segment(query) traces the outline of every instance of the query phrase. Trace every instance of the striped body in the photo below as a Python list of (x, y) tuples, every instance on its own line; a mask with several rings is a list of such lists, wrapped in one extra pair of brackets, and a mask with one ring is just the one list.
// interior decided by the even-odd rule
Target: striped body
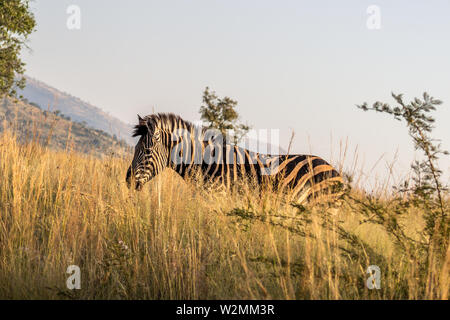
[(127, 181), (129, 185), (134, 178), (137, 190), (141, 189), (144, 184), (167, 167), (172, 168), (184, 178), (200, 170), (204, 179), (221, 183), (228, 188), (236, 181), (248, 178), (253, 179), (260, 184), (270, 184), (277, 190), (290, 190), (292, 195), (300, 203), (324, 193), (334, 193), (332, 184), (343, 181), (337, 171), (324, 160), (316, 156), (304, 155), (265, 155), (249, 151), (243, 148), (229, 144), (224, 144), (221, 136), (215, 135), (205, 128), (198, 128), (177, 116), (170, 114), (158, 114), (139, 119), (139, 124), (135, 128), (134, 136), (142, 136), (136, 146), (133, 162), (127, 172)]

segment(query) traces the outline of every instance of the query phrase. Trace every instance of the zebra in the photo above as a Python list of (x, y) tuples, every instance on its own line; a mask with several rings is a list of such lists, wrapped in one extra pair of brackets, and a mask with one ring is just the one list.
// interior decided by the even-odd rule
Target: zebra
[(238, 180), (245, 178), (252, 178), (260, 184), (267, 182), (272, 183), (276, 190), (292, 190), (291, 195), (295, 197), (297, 203), (306, 203), (317, 195), (326, 194), (334, 198), (339, 195), (339, 187), (343, 181), (341, 175), (328, 163), (320, 157), (311, 155), (265, 155), (228, 143), (222, 143), (223, 137), (215, 131), (211, 131), (204, 127), (199, 127), (171, 113), (157, 113), (142, 118), (138, 115), (139, 124), (134, 127), (133, 137), (140, 137), (136, 145), (133, 160), (127, 171), (126, 180), (129, 189), (133, 184), (136, 190), (141, 190), (146, 183), (168, 167), (172, 168), (183, 178), (189, 177), (195, 170), (199, 170), (205, 179), (211, 181), (217, 181), (228, 188)]

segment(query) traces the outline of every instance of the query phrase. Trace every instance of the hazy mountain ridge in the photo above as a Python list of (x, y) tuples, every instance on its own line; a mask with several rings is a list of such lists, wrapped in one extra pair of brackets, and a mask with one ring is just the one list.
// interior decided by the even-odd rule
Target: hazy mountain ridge
[(131, 136), (132, 126), (110, 115), (101, 109), (70, 94), (59, 90), (43, 82), (26, 76), (26, 87), (18, 92), (26, 101), (39, 105), (42, 110), (57, 111), (58, 109), (61, 113), (75, 121), (84, 122), (90, 127), (104, 131), (120, 139), (124, 139), (129, 144), (133, 144), (133, 140)]
[(1, 101), (0, 106), (0, 133), (6, 129), (12, 131), (20, 142), (24, 143), (33, 141), (49, 147), (56, 150), (68, 150), (97, 155), (98, 156), (128, 152), (130, 146), (123, 140), (119, 140), (103, 130), (91, 128), (80, 122), (72, 121), (66, 116), (44, 110), (20, 100), (6, 98)]

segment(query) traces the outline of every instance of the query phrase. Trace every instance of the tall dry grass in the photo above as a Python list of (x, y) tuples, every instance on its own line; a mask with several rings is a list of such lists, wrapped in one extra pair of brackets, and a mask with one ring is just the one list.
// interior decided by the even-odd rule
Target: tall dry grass
[[(431, 283), (434, 296), (427, 295), (426, 284), (415, 275), (415, 261), (398, 250), (392, 238), (383, 228), (365, 223), (351, 203), (345, 202), (337, 209), (319, 205), (311, 208), (296, 207), (285, 201), (283, 196), (269, 191), (256, 192), (252, 185), (242, 185), (239, 190), (228, 192), (184, 181), (169, 170), (153, 180), (140, 193), (127, 189), (124, 178), (130, 159), (111, 157), (102, 160), (75, 153), (50, 151), (36, 144), (19, 145), (12, 134), (6, 132), (0, 136), (0, 298), (7, 299), (313, 299), (409, 299), (448, 298), (449, 254), (439, 281)], [(411, 208), (408, 213), (400, 218), (411, 238), (419, 238), (423, 222), (417, 209)], [(74, 264), (81, 268), (81, 290), (66, 289), (67, 267)], [(381, 290), (369, 290), (366, 286), (368, 265), (379, 265), (381, 269)], [(362, 191), (354, 190), (351, 195), (357, 199), (366, 197)], [(388, 199), (383, 203), (388, 207)]]

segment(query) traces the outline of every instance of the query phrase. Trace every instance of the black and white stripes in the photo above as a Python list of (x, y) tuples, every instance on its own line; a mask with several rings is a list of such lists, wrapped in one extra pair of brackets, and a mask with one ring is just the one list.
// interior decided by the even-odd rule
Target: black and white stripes
[(250, 151), (224, 142), (222, 136), (216, 131), (204, 128), (199, 128), (175, 115), (162, 113), (139, 118), (139, 123), (135, 128), (133, 136), (141, 136), (136, 146), (133, 161), (127, 172), (127, 181), (130, 186), (134, 180), (136, 189), (140, 190), (145, 183), (161, 172), (164, 168), (170, 167), (184, 178), (198, 170), (202, 173), (204, 178), (217, 181), (228, 187), (239, 179), (254, 178), (259, 183), (272, 183), (277, 190), (290, 190), (297, 201), (301, 203), (312, 198), (326, 194), (332, 196), (337, 193), (335, 186), (341, 183), (342, 179), (336, 170), (324, 160), (318, 157), (309, 155), (265, 155)]

